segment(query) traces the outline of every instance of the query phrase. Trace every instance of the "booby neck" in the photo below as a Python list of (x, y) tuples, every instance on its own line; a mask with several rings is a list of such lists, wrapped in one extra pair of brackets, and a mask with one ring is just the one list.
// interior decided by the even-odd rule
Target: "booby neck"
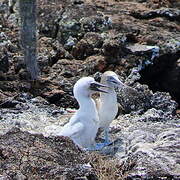
[(109, 92), (105, 94), (106, 93), (100, 93), (100, 98), (102, 103), (107, 103), (108, 101), (113, 102), (111, 101), (116, 102), (117, 102), (117, 95), (114, 88), (112, 86), (110, 89), (109, 87), (107, 91)]
[(117, 101), (117, 95), (115, 91), (115, 89), (112, 85), (108, 83), (105, 77), (102, 77), (101, 82), (103, 84), (109, 87), (109, 88), (106, 89), (108, 93), (100, 93), (100, 98), (102, 103), (107, 103), (110, 99), (110, 102), (114, 101), (113, 102)]
[(79, 106), (79, 111), (96, 111), (96, 109), (94, 101), (90, 96), (84, 96), (78, 95), (80, 96), (76, 97), (77, 102), (78, 100)]

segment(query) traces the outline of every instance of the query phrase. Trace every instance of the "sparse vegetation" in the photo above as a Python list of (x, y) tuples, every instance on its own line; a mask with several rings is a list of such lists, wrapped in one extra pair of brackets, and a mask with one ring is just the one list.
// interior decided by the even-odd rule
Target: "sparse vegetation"
[(129, 160), (121, 162), (121, 161), (114, 157), (108, 156), (110, 157), (103, 155), (99, 154), (99, 153), (94, 152), (89, 154), (89, 160), (94, 169), (99, 180), (120, 180), (124, 179), (128, 176), (128, 172), (135, 166), (136, 162), (135, 160), (133, 161), (131, 160), (130, 162)]
[(89, 157), (92, 165), (96, 172), (99, 179), (100, 180), (105, 180), (114, 179), (118, 179), (116, 180), (122, 179), (123, 176), (122, 171), (122, 165), (121, 167), (120, 162), (113, 158), (109, 158), (106, 156), (101, 155), (97, 153), (91, 153)]

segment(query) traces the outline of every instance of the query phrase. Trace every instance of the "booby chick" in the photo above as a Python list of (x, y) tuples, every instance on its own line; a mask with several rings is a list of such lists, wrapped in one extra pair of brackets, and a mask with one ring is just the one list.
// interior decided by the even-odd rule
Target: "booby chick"
[(103, 85), (95, 81), (94, 78), (90, 77), (84, 77), (80, 79), (79, 79), (74, 86), (73, 90), (74, 96), (78, 102), (79, 104), (79, 108), (71, 118), (69, 122), (62, 128), (62, 130), (58, 135), (70, 137), (74, 142), (76, 144), (83, 148), (90, 150), (96, 150), (95, 147), (95, 139), (99, 125), (99, 119), (98, 114), (94, 100), (90, 96), (97, 91), (104, 93), (108, 93), (104, 90), (100, 89), (102, 87), (106, 87), (106, 85)]
[[(107, 90), (108, 93), (100, 93), (100, 98), (98, 99), (97, 106), (99, 117), (99, 127), (104, 129), (105, 139), (104, 143), (100, 144), (99, 145), (100, 146), (104, 147), (106, 145), (110, 144), (109, 137), (109, 127), (110, 123), (114, 120), (118, 112), (117, 94), (116, 93), (115, 89), (116, 87), (120, 88), (124, 86), (124, 84), (119, 80), (118, 76), (115, 72), (111, 71), (106, 71), (106, 72), (102, 74), (101, 81), (101, 83), (109, 87)], [(97, 145), (98, 146), (98, 143)]]

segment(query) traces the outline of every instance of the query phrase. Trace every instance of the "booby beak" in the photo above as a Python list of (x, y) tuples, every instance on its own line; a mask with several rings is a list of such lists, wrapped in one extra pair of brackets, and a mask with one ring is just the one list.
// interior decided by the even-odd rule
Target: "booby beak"
[(99, 88), (104, 87), (109, 88), (109, 87), (100, 83), (96, 82), (92, 82), (90, 85), (90, 89), (94, 91), (97, 91), (107, 93), (109, 92), (101, 89)]
[(119, 77), (113, 76), (111, 76), (111, 77), (108, 81), (112, 83), (116, 86), (118, 87), (122, 87), (126, 85), (122, 83), (118, 78)]

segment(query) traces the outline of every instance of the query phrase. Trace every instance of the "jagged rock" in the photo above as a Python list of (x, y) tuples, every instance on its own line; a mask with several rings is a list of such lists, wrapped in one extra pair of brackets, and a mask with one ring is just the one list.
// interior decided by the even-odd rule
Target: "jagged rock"
[(64, 45), (64, 47), (65, 49), (70, 51), (71, 49), (72, 51), (73, 46), (75, 46), (77, 42), (77, 39), (72, 37), (73, 36), (69, 36), (69, 37)]
[(40, 44), (39, 48), (40, 54), (39, 52), (38, 60), (41, 71), (45, 72), (49, 72), (48, 71), (52, 65), (56, 63), (59, 59), (65, 59), (63, 58), (69, 59), (73, 59), (73, 57), (69, 52), (65, 50), (62, 44), (60, 44), (58, 40), (53, 40), (55, 39), (49, 38), (44, 37), (39, 40), (39, 44)]
[(93, 46), (83, 39), (81, 40), (80, 40), (72, 50), (72, 54), (74, 57), (74, 58), (78, 59), (82, 60), (80, 59), (85, 59), (87, 57), (91, 55), (93, 55), (94, 51), (94, 50)]
[(106, 39), (103, 44), (103, 52), (104, 56), (106, 56), (108, 62), (111, 63), (118, 63), (119, 59), (124, 55), (125, 55), (125, 54), (127, 50), (125, 46), (126, 38), (123, 34), (119, 34), (113, 38)]
[(8, 11), (8, 6), (7, 1), (1, 1), (0, 4), (0, 14), (6, 14)]
[(51, 92), (47, 92), (42, 95), (51, 103), (55, 103), (61, 99), (63, 97), (64, 93), (62, 90), (52, 90)]
[(112, 24), (112, 23), (111, 19), (107, 16), (103, 16), (103, 14), (99, 14), (96, 16), (86, 17), (81, 19), (80, 21), (82, 29), (86, 32), (101, 32), (110, 28), (111, 28)]
[(158, 57), (159, 55), (160, 48), (157, 46), (153, 46), (143, 45), (136, 43), (137, 44), (127, 46), (126, 48), (131, 51), (131, 53), (141, 56), (143, 55), (143, 56), (147, 59), (143, 61), (145, 62), (142, 62), (141, 69), (150, 64), (154, 64), (153, 63), (154, 58)]
[(123, 108), (123, 111), (126, 113), (134, 112), (137, 113), (141, 113), (146, 111), (147, 109), (152, 108), (163, 111), (166, 115), (174, 115), (178, 106), (178, 105), (171, 97), (168, 93), (161, 92), (157, 92), (153, 94), (148, 88), (148, 86), (142, 85), (138, 84), (140, 83), (135, 83), (133, 87), (126, 86), (119, 91), (118, 94), (118, 101)]
[(75, 19), (72, 19), (68, 20), (62, 19), (59, 23), (59, 30), (57, 36), (61, 43), (65, 44), (67, 43), (69, 38), (72, 37), (78, 37), (79, 32), (80, 34), (81, 27), (80, 23)]
[(165, 8), (161, 8), (163, 9), (159, 9), (147, 12), (148, 11), (141, 13), (137, 12), (133, 12), (130, 14), (136, 18), (143, 19), (149, 19), (159, 17), (163, 17), (167, 18), (171, 20), (178, 21), (180, 21), (180, 11), (179, 9)]
[(0, 93), (0, 104), (5, 101), (6, 101), (6, 98), (7, 100), (8, 95), (4, 94), (1, 90)]
[(152, 133), (145, 131), (134, 131), (131, 135), (131, 139), (129, 139), (129, 144), (131, 144), (129, 152), (130, 153), (132, 154), (132, 159), (136, 158), (137, 156), (136, 160), (137, 166), (133, 168), (133, 169), (128, 176), (132, 179), (136, 177), (138, 177), (141, 179), (146, 179), (167, 178), (178, 179), (180, 176), (178, 158), (179, 160), (179, 135), (178, 135), (180, 130), (178, 129), (173, 129), (169, 128), (169, 130), (165, 130), (165, 131), (156, 135)]
[(0, 71), (5, 72), (3, 73), (8, 72), (9, 68), (9, 58), (7, 53), (7, 49), (4, 49), (0, 51)]
[(145, 111), (152, 106), (150, 101), (153, 94), (152, 93), (148, 88), (147, 86), (143, 86), (137, 83), (135, 87), (134, 88), (127, 86), (126, 86), (119, 91), (118, 94), (118, 101), (123, 108), (124, 112), (127, 113), (133, 112), (136, 113), (141, 113)]
[(53, 38), (57, 37), (58, 29), (58, 23), (64, 11), (62, 6), (60, 5), (58, 6), (54, 4), (54, 3), (50, 1), (48, 4), (48, 8), (46, 5), (44, 1), (40, 1), (39, 4), (38, 12), (38, 16), (37, 17), (39, 21), (38, 25), (39, 33), (46, 37), (50, 37)]
[(158, 92), (154, 93), (151, 99), (151, 103), (152, 107), (156, 108), (157, 109), (161, 110), (168, 115), (174, 115), (176, 110), (178, 106), (178, 105), (174, 100), (173, 101), (171, 97), (168, 93), (162, 92)]
[(90, 56), (90, 58), (89, 56), (83, 64), (85, 66), (84, 68), (84, 72), (85, 72), (89, 75), (91, 75), (95, 73), (96, 72), (102, 72), (106, 69), (107, 65), (107, 64), (106, 60), (104, 56)]
[(96, 180), (96, 175), (91, 169), (84, 166), (88, 161), (85, 155), (69, 138), (63, 137), (55, 137), (47, 138), (40, 135), (33, 135), (26, 132), (23, 132), (16, 128), (14, 128), (5, 134), (1, 135), (0, 142), (0, 174), (5, 177), (13, 179), (26, 179), (30, 177), (37, 179), (57, 179), (61, 178), (66, 179), (74, 179), (77, 177), (86, 177), (90, 176)]
[(72, 51), (72, 55), (77, 59), (85, 59), (85, 58), (94, 54), (98, 52), (98, 49), (96, 48), (100, 48), (102, 46), (103, 40), (100, 34), (91, 32), (92, 33), (86, 33), (83, 39), (82, 39), (73, 47)]
[[(119, 149), (117, 150), (116, 157), (120, 159), (125, 163), (128, 161), (132, 161), (136, 164), (129, 172), (126, 179), (132, 179), (136, 178), (143, 179), (155, 179), (168, 178), (177, 179), (180, 177), (179, 164), (178, 160), (179, 158), (179, 143), (180, 135), (179, 137), (180, 130), (178, 124), (180, 119), (172, 116), (166, 115), (164, 111), (154, 109), (150, 109), (142, 115), (135, 115), (131, 114), (118, 116), (118, 119), (113, 122), (111, 126), (115, 129), (120, 128), (121, 130), (112, 135), (115, 136), (115, 140), (121, 137), (121, 144), (118, 145)], [(109, 150), (113, 149), (113, 147), (118, 147), (113, 145)], [(110, 154), (114, 154), (112, 150)], [(101, 152), (103, 153), (103, 149)]]
[(74, 77), (78, 75), (79, 75), (79, 70), (80, 72), (82, 68), (83, 70), (83, 63), (82, 61), (78, 61), (72, 60), (71, 61), (64, 59), (60, 59), (62, 60), (57, 61), (57, 63), (55, 63), (52, 67), (50, 71), (50, 75), (51, 79), (54, 79), (59, 80), (63, 78), (60, 76), (69, 77)]
[(93, 32), (89, 32), (85, 34), (83, 38), (84, 40), (89, 41), (87, 42), (93, 46), (93, 48), (101, 48), (103, 44), (103, 36), (102, 38), (101, 34)]
[(154, 108), (150, 109), (148, 109), (142, 116), (134, 118), (138, 121), (148, 121), (148, 122), (152, 121), (156, 121), (158, 122), (163, 121), (167, 121), (171, 119), (172, 117), (166, 115), (162, 110), (158, 110)]
[(105, 56), (109, 56), (118, 57), (118, 56), (120, 52), (120, 46), (118, 41), (110, 40), (108, 42), (108, 40), (104, 42), (103, 47), (103, 51)]
[[(89, 16), (91, 16), (97, 11), (92, 8), (93, 7), (88, 6), (84, 6), (84, 4), (82, 4), (83, 8), (83, 12), (80, 6), (74, 6), (74, 4), (70, 5), (69, 4), (68, 8), (63, 11), (60, 19), (56, 21), (58, 22), (58, 24), (57, 39), (63, 44), (69, 43), (68, 42), (68, 40), (70, 37), (78, 39), (82, 38), (86, 31), (83, 27), (83, 23), (82, 18), (89, 18)], [(91, 21), (91, 18), (90, 19)]]
[(162, 0), (164, 1), (159, 0), (155, 1), (153, 0), (149, 0), (151, 1), (147, 1), (146, 0), (147, 4), (146, 6), (151, 8), (154, 9), (158, 9), (164, 7), (179, 7), (179, 5), (180, 5), (178, 0), (171, 1), (167, 0)]

